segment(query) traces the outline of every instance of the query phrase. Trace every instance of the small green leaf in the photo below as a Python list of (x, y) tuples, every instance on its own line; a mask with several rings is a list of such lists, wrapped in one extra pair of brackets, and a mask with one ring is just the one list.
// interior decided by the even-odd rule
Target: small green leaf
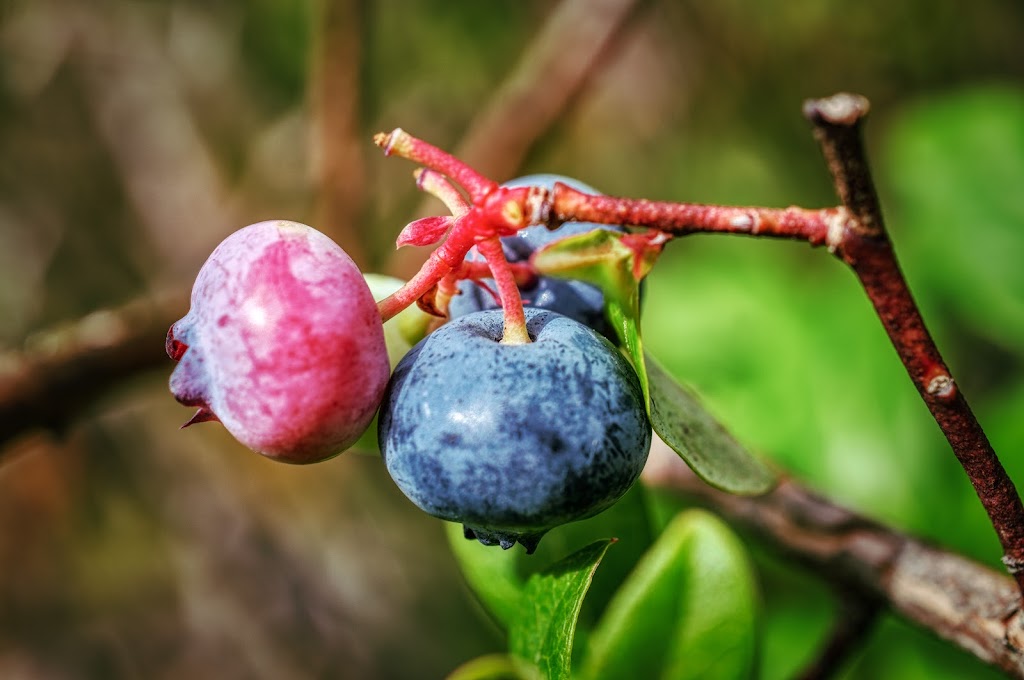
[(675, 517), (616, 594), (591, 638), (581, 676), (587, 680), (646, 678), (724, 680), (747, 678), (754, 674), (757, 651), (757, 593), (752, 567), (740, 542), (722, 521), (703, 511), (689, 511)]
[(468, 540), (464, 537), (462, 525), (456, 523), (448, 523), (446, 528), (450, 544), (466, 581), (482, 603), (505, 628), (509, 627), (519, 611), (525, 584), (517, 572), (518, 549), (503, 550), (494, 546), (486, 546), (475, 540)]
[(517, 613), (509, 630), (509, 647), (512, 654), (537, 668), (546, 680), (561, 680), (569, 678), (572, 648), (579, 611), (596, 569), (614, 539), (606, 539), (590, 544), (539, 573), (532, 575), (528, 581)]
[(596, 229), (584, 234), (573, 235), (553, 242), (535, 252), (530, 260), (537, 270), (546, 275), (585, 281), (598, 287), (604, 295), (606, 315), (637, 372), (649, 410), (650, 394), (640, 329), (640, 304), (639, 287), (641, 279), (649, 272), (660, 253), (665, 237), (659, 233), (637, 234), (615, 232), (603, 229)]
[(582, 636), (592, 629), (619, 586), (657, 536), (651, 529), (647, 513), (647, 490), (642, 484), (635, 484), (613, 506), (595, 516), (556, 527), (545, 535), (534, 555), (528, 556), (519, 550), (518, 573), (529, 575), (597, 540), (611, 536), (619, 537), (614, 549), (603, 557), (600, 568), (595, 574), (578, 617), (576, 635), (577, 647)]
[(675, 381), (652, 357), (648, 356), (646, 363), (650, 381), (651, 397), (650, 418), (653, 430), (689, 465), (698, 476), (712, 486), (733, 494), (756, 495), (769, 491), (776, 482), (775, 474), (762, 462), (747, 451), (704, 408), (693, 393)]
[(500, 654), (489, 654), (471, 660), (456, 668), (445, 680), (542, 680), (536, 669), (511, 656)]

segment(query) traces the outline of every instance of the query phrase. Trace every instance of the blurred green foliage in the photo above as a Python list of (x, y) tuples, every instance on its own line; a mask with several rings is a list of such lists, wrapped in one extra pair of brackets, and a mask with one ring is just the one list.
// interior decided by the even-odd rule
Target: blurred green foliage
[[(166, 372), (130, 383), (59, 438), (32, 435), (16, 443), (0, 474), (0, 677), (69, 677), (440, 677), (470, 657), (506, 648), (499, 629), (486, 623), (461, 581), (439, 522), (421, 516), (394, 488), (375, 459), (347, 455), (313, 469), (282, 468), (243, 451), (214, 427), (175, 430), (187, 416), (165, 393)], [(873, 101), (866, 135), (895, 248), (943, 352), (1014, 478), (1023, 481), (1024, 337), (1024, 203), (1024, 6), (1018, 0), (762, 3), (751, 0), (706, 3), (645, 1), (580, 96), (530, 152), (522, 171), (573, 175), (610, 194), (708, 202), (815, 206), (835, 203), (826, 171), (799, 111), (802, 98), (858, 90)], [(314, 204), (308, 122), (309, 50), (320, 29), (314, 2), (21, 0), (3, 4), (0, 30), (0, 343), (17, 344), (41, 328), (170, 284), (184, 290), (210, 245), (238, 226), (271, 216), (310, 221)], [(798, 244), (702, 236), (673, 242), (650, 278), (644, 313), (644, 344), (671, 372), (692, 386), (741, 442), (842, 502), (995, 566), (999, 549), (977, 499), (917, 396), (852, 275), (825, 253)], [(374, 131), (400, 126), (444, 148), (454, 146), (535, 37), (553, 2), (462, 3), (362, 2), (359, 100), (368, 189), (362, 215), (375, 270), (385, 270), (395, 236), (421, 203), (406, 163), (381, 158), (367, 141)], [(820, 580), (751, 545), (764, 599), (763, 678), (787, 678), (813, 656), (835, 613), (832, 597)], [(995, 678), (972, 658), (888, 618), (842, 678)], [(602, 563), (580, 617), (591, 624), (650, 541), (632, 495), (595, 537), (584, 524), (545, 538), (537, 564), (548, 564), (608, 531), (622, 538)]]

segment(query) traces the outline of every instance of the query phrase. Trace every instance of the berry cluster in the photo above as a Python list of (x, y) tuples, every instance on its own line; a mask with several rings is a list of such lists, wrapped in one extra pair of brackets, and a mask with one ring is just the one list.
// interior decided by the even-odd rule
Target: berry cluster
[[(168, 330), (167, 353), (178, 362), (169, 384), (179, 402), (199, 408), (188, 424), (218, 419), (243, 445), (277, 460), (296, 464), (322, 461), (348, 448), (365, 432), (379, 407), (378, 441), (385, 465), (398, 486), (417, 506), (434, 516), (463, 523), (467, 537), (508, 548), (518, 541), (531, 553), (548, 529), (601, 512), (615, 502), (638, 478), (652, 441), (643, 392), (633, 367), (611, 342), (600, 291), (578, 281), (555, 281), (528, 271), (531, 252), (564, 234), (581, 233), (597, 226), (570, 224), (553, 231), (533, 225), (522, 205), (563, 178), (540, 176), (486, 189), (470, 208), (446, 182), (434, 179), (436, 192), (451, 207), (454, 216), (409, 225), (399, 241), (444, 240), (418, 275), (377, 304), (366, 280), (343, 250), (315, 229), (291, 222), (261, 222), (232, 234), (212, 253), (195, 282), (190, 312)], [(384, 327), (414, 300), (434, 313), (453, 317), (410, 348), (409, 334)], [(517, 281), (533, 306), (522, 307)], [(428, 325), (417, 320), (418, 335), (425, 333)], [(478, 211), (478, 203), (498, 208)]]

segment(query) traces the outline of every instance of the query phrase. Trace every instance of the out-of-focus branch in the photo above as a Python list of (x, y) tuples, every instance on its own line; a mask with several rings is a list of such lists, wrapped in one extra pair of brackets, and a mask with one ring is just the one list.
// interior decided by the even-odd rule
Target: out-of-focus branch
[(206, 143), (202, 139), (177, 78), (150, 14), (136, 3), (112, 3), (106, 11), (93, 11), (79, 3), (61, 2), (62, 9), (77, 25), (73, 62), (80, 77), (97, 131), (110, 153), (131, 204), (160, 255), (161, 271), (155, 273), (166, 283), (192, 277), (217, 243), (233, 228), (226, 187)]
[[(528, 46), (512, 71), (472, 122), (454, 154), (489, 177), (506, 178), (514, 174), (531, 148), (571, 105), (616, 43), (639, 0), (563, 0), (554, 10)], [(393, 255), (388, 269), (405, 278), (411, 276), (426, 257), (425, 249), (403, 248)], [(419, 212), (427, 213), (434, 204), (428, 198)]]
[(171, 365), (163, 350), (164, 338), (171, 323), (182, 316), (188, 307), (186, 295), (176, 296), (161, 296), (139, 299), (121, 308), (95, 312), (65, 327), (49, 331), (30, 338), (21, 351), (0, 354), (0, 460), (8, 449), (4, 446), (17, 435), (35, 428), (60, 430), (81, 412), (93, 407), (95, 400), (128, 379), (144, 371)]
[(1015, 582), (992, 570), (956, 554), (935, 547), (830, 502), (787, 477), (772, 491), (760, 497), (741, 497), (718, 491), (704, 483), (665, 445), (654, 446), (642, 479), (648, 486), (675, 491), (710, 508), (788, 558), (816, 572), (833, 585), (858, 594), (864, 601), (881, 603), (892, 612), (950, 642), (1015, 678), (1024, 678), (1024, 633)]
[(632, 12), (638, 4), (638, 0), (563, 0), (550, 16), (511, 73), (474, 121), (456, 149), (456, 155), (489, 177), (507, 177), (518, 169), (530, 148), (557, 120), (582, 90), (620, 34)]
[(362, 151), (365, 144), (359, 121), (360, 84), (359, 80), (362, 41), (360, 28), (362, 4), (359, 0), (318, 0), (316, 6), (310, 80), (310, 89), (312, 121), (310, 147), (316, 193), (316, 214), (313, 224), (343, 247), (362, 269), (367, 264), (365, 237), (358, 228), (365, 197), (365, 163)]

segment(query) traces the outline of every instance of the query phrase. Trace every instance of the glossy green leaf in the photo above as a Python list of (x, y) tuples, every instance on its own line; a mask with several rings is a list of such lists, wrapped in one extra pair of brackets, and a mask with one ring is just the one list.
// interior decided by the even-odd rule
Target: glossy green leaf
[(460, 565), (464, 578), (485, 607), (505, 628), (509, 627), (519, 610), (525, 584), (517, 572), (518, 548), (503, 550), (494, 546), (486, 546), (475, 540), (465, 539), (461, 525), (457, 523), (448, 523), (446, 528), (452, 551)]
[(747, 678), (754, 674), (757, 651), (757, 593), (752, 567), (741, 543), (721, 521), (704, 511), (689, 511), (675, 517), (617, 593), (592, 636), (581, 676), (587, 680), (646, 678), (724, 680)]
[(520, 550), (517, 565), (520, 573), (529, 575), (542, 570), (550, 564), (602, 538), (613, 537), (619, 538), (614, 548), (603, 557), (600, 568), (595, 574), (582, 607), (577, 624), (577, 647), (581, 638), (594, 626), (618, 587), (653, 542), (657, 534), (651, 530), (647, 513), (648, 490), (642, 484), (634, 484), (632, 488), (610, 508), (592, 517), (562, 525), (546, 533), (535, 554), (527, 556)]
[(502, 654), (489, 654), (471, 660), (460, 666), (447, 676), (446, 680), (542, 680), (538, 671), (534, 668), (511, 656)]
[(605, 539), (589, 545), (529, 578), (517, 613), (509, 630), (509, 649), (512, 654), (537, 668), (546, 680), (559, 680), (569, 678), (571, 655), (577, 620), (581, 606), (595, 571), (614, 539)]
[(700, 403), (696, 395), (673, 379), (653, 358), (648, 356), (646, 363), (650, 382), (651, 396), (650, 418), (653, 429), (693, 470), (702, 479), (712, 486), (731, 493), (750, 495), (764, 493), (772, 488), (776, 480), (772, 471), (737, 442)]
[(638, 236), (601, 229), (596, 229), (587, 233), (570, 236), (551, 243), (533, 254), (531, 261), (535, 268), (546, 275), (585, 281), (601, 289), (605, 299), (606, 314), (639, 377), (646, 401), (650, 406), (650, 395), (640, 328), (640, 305), (639, 286), (642, 279), (651, 269), (660, 251), (660, 245), (644, 247), (630, 247), (625, 239), (637, 240)]

